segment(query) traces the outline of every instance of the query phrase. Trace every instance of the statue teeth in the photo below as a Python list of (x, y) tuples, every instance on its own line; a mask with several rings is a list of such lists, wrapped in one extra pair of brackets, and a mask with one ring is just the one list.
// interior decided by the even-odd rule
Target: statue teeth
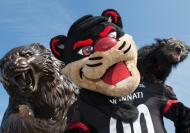
[(32, 84), (29, 88), (30, 89), (32, 90), (33, 88)]
[(22, 72), (22, 77), (25, 81), (26, 79), (25, 74), (26, 73)]

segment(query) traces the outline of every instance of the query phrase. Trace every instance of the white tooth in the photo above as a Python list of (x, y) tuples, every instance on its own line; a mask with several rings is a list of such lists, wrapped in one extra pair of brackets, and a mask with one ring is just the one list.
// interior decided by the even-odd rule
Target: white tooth
[(118, 86), (122, 85), (126, 83), (132, 79), (131, 75), (130, 77), (127, 78), (117, 83), (116, 86)]
[(24, 80), (26, 80), (25, 75), (24, 71), (23, 73), (22, 71), (22, 76)]
[(29, 88), (31, 91), (33, 88), (32, 84)]

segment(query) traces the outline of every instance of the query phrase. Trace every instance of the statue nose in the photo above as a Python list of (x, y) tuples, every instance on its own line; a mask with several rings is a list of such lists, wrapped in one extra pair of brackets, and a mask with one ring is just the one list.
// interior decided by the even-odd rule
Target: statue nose
[(108, 37), (104, 37), (106, 38), (103, 38), (97, 41), (96, 45), (95, 43), (94, 52), (100, 51), (98, 52), (105, 51), (106, 51), (110, 49), (116, 45), (117, 44), (117, 40), (114, 38)]
[(18, 64), (18, 62), (16, 61), (12, 61), (10, 62), (6, 62), (4, 65), (5, 68), (7, 69), (11, 69), (15, 68)]
[(17, 67), (17, 66), (26, 67), (28, 66), (28, 62), (24, 60), (20, 60), (16, 61), (12, 61), (8, 63), (9, 62), (5, 63), (4, 67), (8, 69), (13, 69)]

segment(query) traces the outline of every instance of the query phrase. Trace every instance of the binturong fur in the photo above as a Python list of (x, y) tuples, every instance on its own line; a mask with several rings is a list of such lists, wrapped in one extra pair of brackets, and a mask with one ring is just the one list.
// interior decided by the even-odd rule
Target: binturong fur
[(141, 76), (141, 78), (143, 78), (152, 82), (165, 82), (166, 79), (169, 75), (172, 69), (172, 68), (176, 68), (179, 63), (186, 59), (188, 54), (190, 50), (190, 47), (185, 44), (185, 42), (175, 38), (170, 38), (166, 39), (155, 39), (156, 42), (150, 45), (148, 45), (141, 47), (138, 51), (138, 59), (137, 66), (140, 72)]

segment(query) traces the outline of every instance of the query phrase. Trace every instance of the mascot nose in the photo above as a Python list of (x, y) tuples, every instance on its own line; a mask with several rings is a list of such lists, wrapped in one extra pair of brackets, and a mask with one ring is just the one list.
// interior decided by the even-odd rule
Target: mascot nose
[(110, 49), (116, 45), (117, 44), (117, 40), (114, 38), (108, 37), (104, 37), (106, 38), (103, 38), (97, 41), (97, 43), (96, 43), (94, 48), (94, 52), (106, 51)]

